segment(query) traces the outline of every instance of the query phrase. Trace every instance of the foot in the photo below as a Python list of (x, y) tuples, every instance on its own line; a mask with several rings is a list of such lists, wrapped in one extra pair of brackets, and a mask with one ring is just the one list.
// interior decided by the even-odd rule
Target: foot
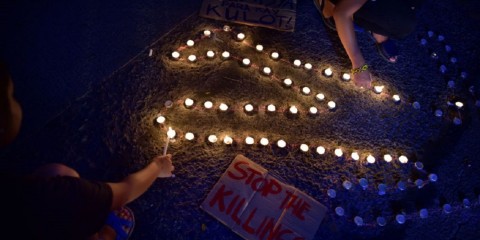
[[(386, 36), (385, 36), (378, 34), (372, 32), (371, 34), (372, 36), (375, 40), (377, 45), (380, 45), (386, 42), (386, 41), (390, 39)], [(395, 63), (397, 60), (398, 56), (396, 55), (394, 56), (388, 56), (390, 57), (384, 56), (387, 58), (386, 60), (392, 63)]]
[(333, 19), (333, 14), (334, 6), (330, 1), (326, 0), (314, 0), (314, 3), (321, 16), (324, 23), (327, 27), (334, 31), (336, 31), (335, 23)]

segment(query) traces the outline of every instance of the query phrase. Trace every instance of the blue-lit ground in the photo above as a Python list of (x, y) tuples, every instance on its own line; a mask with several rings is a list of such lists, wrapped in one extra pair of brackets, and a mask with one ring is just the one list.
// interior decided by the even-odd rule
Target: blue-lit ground
[[(420, 12), (417, 31), (399, 44), (402, 52), (401, 60), (393, 66), (380, 59), (367, 33), (359, 33), (359, 41), (378, 84), (385, 85), (384, 93), (361, 92), (350, 82), (341, 81), (339, 75), (350, 68), (337, 37), (323, 26), (312, 2), (304, 0), (298, 4), (296, 31), (289, 33), (230, 24), (235, 32), (244, 32), (248, 37), (242, 44), (233, 40), (231, 33), (217, 31), (214, 38), (201, 38), (193, 48), (182, 49), (188, 39), (200, 39), (203, 29), (221, 29), (225, 23), (199, 18), (195, 12), (201, 3), (184, 1), (180, 3), (65, 3), (61, 5), (7, 3), (8, 33), (0, 54), (11, 66), (17, 95), (24, 108), (25, 119), (20, 137), (10, 148), (2, 152), (2, 170), (25, 173), (46, 162), (62, 162), (74, 167), (85, 177), (102, 180), (116, 180), (144, 166), (151, 157), (163, 151), (166, 125), (174, 127), (180, 136), (168, 149), (173, 155), (177, 178), (158, 180), (147, 193), (132, 204), (138, 222), (132, 239), (240, 239), (237, 235), (198, 207), (236, 154), (244, 154), (276, 175), (323, 203), (329, 210), (316, 235), (317, 239), (387, 238), (392, 239), (475, 239), (480, 237), (479, 222), (480, 167), (478, 134), (480, 115), (474, 101), (480, 96), (468, 90), (472, 86), (479, 90), (478, 73), (480, 20), (473, 10), (480, 7), (472, 1), (456, 3), (429, 0)], [(271, 66), (274, 77), (263, 77), (255, 67), (241, 68), (237, 60), (224, 61), (218, 56), (212, 60), (200, 59), (194, 64), (185, 60), (190, 53), (202, 57), (210, 48), (218, 53), (227, 50), (236, 58), (248, 57), (258, 66)], [(314, 93), (321, 92), (337, 103), (336, 111), (329, 111), (325, 102), (316, 102), (314, 95), (304, 96), (296, 89), (285, 89), (278, 80), (289, 76), (298, 87), (310, 86)], [(282, 110), (293, 104), (299, 106), (300, 116), (292, 117), (283, 113), (267, 114), (262, 106), (274, 102)], [(226, 114), (206, 110), (200, 105), (207, 100), (228, 103), (234, 111)], [(208, 134), (231, 135), (237, 143), (232, 146), (205, 143)], [(242, 141), (248, 135), (258, 139), (266, 135), (273, 143), (269, 147), (247, 146)], [(275, 61), (249, 47), (259, 42), (269, 51), (279, 51), (282, 61)], [(408, 156), (410, 163), (385, 163), (382, 156), (387, 153)], [(314, 65), (313, 72), (294, 68), (288, 63), (297, 58)], [(322, 145), (328, 150), (324, 156), (312, 149), (307, 154), (298, 150), (301, 143), (316, 147)], [(260, 107), (254, 115), (246, 115), (241, 108), (248, 101)], [(187, 96), (198, 101), (193, 109), (185, 109), (182, 104)], [(318, 106), (320, 115), (309, 117), (305, 111), (312, 105)], [(447, 100), (464, 102), (465, 106), (460, 111), (447, 104)], [(327, 79), (318, 72), (331, 66), (335, 76)], [(193, 142), (186, 141), (182, 136), (189, 130), (199, 137)], [(288, 142), (287, 149), (279, 149), (273, 142), (281, 138)], [(171, 52), (180, 49), (182, 59), (176, 62), (169, 57)], [(154, 123), (159, 112), (167, 118), (165, 126)], [(387, 184), (386, 195), (379, 196), (377, 186), (381, 183)], [(362, 156), (360, 163), (352, 160), (350, 154), (357, 150)], [(345, 151), (345, 157), (339, 159), (333, 154), (336, 147)], [(400, 104), (393, 103), (390, 96), (398, 93), (403, 98)], [(386, 219), (386, 227), (377, 226), (375, 219), (380, 216)], [(364, 163), (368, 153), (376, 157), (374, 165)], [(358, 182), (362, 177), (368, 181), (368, 189), (362, 190)], [(357, 216), (362, 217), (365, 225), (358, 228), (353, 220)], [(400, 213), (407, 218), (402, 226), (394, 219)], [(419, 209), (427, 209), (429, 216), (425, 219), (420, 218)], [(347, 179), (354, 187), (348, 191), (341, 185)], [(343, 207), (345, 216), (337, 216), (335, 207)], [(166, 99), (174, 102), (172, 109), (163, 107)], [(438, 182), (429, 181), (430, 172), (438, 175)], [(416, 170), (413, 163), (423, 162), (423, 171)], [(414, 186), (417, 179), (425, 181), (422, 189)], [(336, 190), (336, 198), (327, 196), (328, 189)], [(406, 183), (406, 191), (398, 190), (398, 182)], [(443, 209), (446, 203), (452, 207), (448, 215)], [(452, 122), (456, 116), (463, 123), (457, 126)], [(437, 109), (442, 109), (443, 117), (434, 116)], [(444, 75), (439, 70), (443, 63), (447, 69)], [(470, 208), (465, 208), (464, 199), (470, 200)], [(457, 64), (450, 61), (452, 55), (458, 59)], [(456, 84), (454, 88), (447, 86), (450, 80)], [(433, 51), (439, 56), (436, 60), (431, 57)], [(414, 102), (421, 104), (419, 110), (414, 107)], [(448, 54), (445, 45), (452, 46)], [(446, 39), (437, 41), (440, 34)]]

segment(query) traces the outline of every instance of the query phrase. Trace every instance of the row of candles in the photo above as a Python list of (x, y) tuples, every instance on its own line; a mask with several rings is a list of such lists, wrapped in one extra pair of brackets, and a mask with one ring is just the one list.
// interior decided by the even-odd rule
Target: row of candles
[[(224, 145), (231, 145), (236, 141), (232, 136), (224, 135), (221, 140), (220, 137), (214, 134), (206, 136), (206, 140), (212, 144), (222, 141)], [(248, 145), (253, 145), (257, 143), (263, 146), (270, 146), (273, 144), (267, 137), (263, 137), (256, 139), (250, 135), (239, 141), (241, 141)], [(327, 153), (327, 148), (323, 146), (311, 146), (305, 143), (298, 145), (301, 152), (308, 153), (313, 150), (319, 155), (323, 155)], [(359, 161), (363, 159), (368, 163), (372, 164), (376, 162), (378, 159), (371, 154), (368, 154), (365, 156), (358, 151), (352, 151), (349, 158), (355, 161)], [(401, 163), (404, 164), (408, 163), (408, 159), (405, 155), (401, 155), (396, 158), (393, 155), (388, 153), (383, 155), (383, 160), (388, 163), (393, 161), (396, 159)], [(333, 150), (334, 155), (339, 158), (348, 158), (346, 152), (342, 148), (338, 147)], [(286, 148), (288, 144), (284, 139), (278, 139), (274, 144), (279, 148)], [(192, 132), (186, 132), (183, 138), (189, 141), (194, 141), (197, 136)], [(173, 139), (177, 136), (176, 131), (169, 127), (167, 134), (169, 140)], [(161, 124), (165, 123), (165, 116), (157, 116), (157, 122)], [(289, 146), (296, 146), (296, 144), (292, 144)]]

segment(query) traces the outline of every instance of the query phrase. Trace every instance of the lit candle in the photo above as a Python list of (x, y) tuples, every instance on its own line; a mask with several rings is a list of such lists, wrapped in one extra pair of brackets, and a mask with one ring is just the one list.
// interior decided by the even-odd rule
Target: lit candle
[(319, 146), (316, 148), (316, 152), (321, 155), (325, 154), (326, 150), (323, 146)]
[(263, 73), (266, 75), (270, 75), (272, 71), (271, 68), (267, 67), (264, 67), (263, 69)]
[(319, 93), (316, 95), (316, 99), (319, 101), (323, 101), (325, 99), (325, 95), (323, 93)]
[(216, 141), (218, 140), (216, 136), (216, 135), (209, 135), (208, 137), (208, 141), (212, 143), (218, 142)]
[(309, 108), (309, 113), (313, 115), (317, 114), (318, 113), (318, 109), (315, 107), (313, 106)]
[(359, 154), (357, 153), (359, 152), (352, 152), (351, 156), (353, 160), (358, 161), (360, 158)]
[(401, 101), (401, 99), (399, 95), (393, 95), (392, 98), (393, 99), (395, 103), (397, 103)]
[(165, 123), (166, 119), (164, 116), (161, 115), (157, 117), (156, 120), (157, 123), (161, 124)]
[(222, 51), (222, 58), (226, 60), (227, 59), (230, 57), (230, 53), (228, 51), (224, 51), (223, 53)]
[(300, 146), (300, 150), (304, 152), (308, 152), (309, 148), (310, 147), (306, 144), (301, 144)]
[(343, 73), (342, 78), (344, 81), (349, 81), (351, 78), (350, 74), (346, 73)]
[(247, 136), (245, 139), (245, 143), (248, 145), (250, 145), (254, 144), (254, 138), (253, 137)]
[(208, 53), (206, 54), (208, 58), (214, 58), (215, 54), (215, 52), (210, 50), (206, 52)]
[(269, 140), (266, 138), (261, 138), (260, 140), (260, 144), (264, 146), (267, 146), (269, 144)]
[(292, 106), (289, 108), (289, 112), (292, 114), (297, 114), (298, 112), (298, 108), (297, 110), (296, 106)]
[(455, 101), (455, 107), (456, 105), (457, 109), (460, 109), (465, 105), (461, 102), (457, 101), (456, 103)]
[(272, 52), (271, 54), (271, 58), (275, 60), (277, 60), (279, 57), (279, 53), (277, 52)]
[(278, 140), (277, 142), (277, 146), (281, 148), (287, 147), (286, 146), (286, 142), (283, 140)]
[(246, 58), (245, 57), (242, 61), (243, 65), (245, 66), (249, 66), (251, 62), (250, 59)]
[(382, 93), (382, 92), (384, 88), (384, 86), (374, 86), (374, 92), (378, 94)]
[(343, 152), (340, 148), (336, 148), (338, 149), (335, 149), (334, 154), (338, 157), (339, 157), (343, 156)]
[(272, 104), (269, 104), (267, 107), (267, 111), (271, 112), (275, 112), (276, 110), (276, 106)]
[(229, 145), (233, 143), (233, 139), (229, 136), (227, 136), (229, 135), (225, 136), (223, 140), (224, 144)]
[(399, 157), (399, 159), (400, 163), (404, 164), (408, 162), (408, 158), (405, 156), (403, 155)]
[(324, 75), (328, 77), (331, 77), (333, 73), (332, 69), (329, 67), (330, 68), (326, 68), (324, 71)]
[(311, 70), (313, 68), (312, 64), (308, 63), (307, 62), (304, 66), (305, 69), (307, 70)]
[(213, 107), (213, 103), (210, 101), (205, 101), (204, 103), (204, 107), (207, 109), (211, 109)]
[(167, 132), (167, 140), (164, 147), (163, 155), (165, 156), (167, 152), (168, 146), (170, 139), (173, 139), (176, 135), (175, 129), (174, 131), (170, 126), (169, 129)]
[(246, 104), (244, 107), (245, 111), (247, 112), (251, 112), (255, 109), (254, 108), (252, 104)]
[(195, 43), (193, 40), (188, 40), (186, 44), (188, 45), (186, 46), (193, 47)]
[(311, 91), (309, 87), (303, 87), (302, 89), (302, 93), (306, 95), (308, 95), (312, 92)]
[(258, 52), (262, 52), (264, 48), (263, 45), (258, 44), (257, 46), (256, 44), (256, 49)]
[(297, 59), (293, 61), (293, 65), (296, 67), (300, 67), (302, 63), (301, 62), (301, 61)]
[(237, 40), (242, 41), (244, 40), (246, 36), (245, 35), (244, 33), (238, 33), (236, 37)]
[(286, 87), (290, 87), (293, 83), (293, 81), (291, 79), (287, 78), (283, 80), (283, 82)]
[(173, 51), (171, 55), (173, 59), (178, 60), (180, 56), (180, 53), (177, 51)]
[(203, 32), (204, 36), (209, 37), (211, 36), (211, 31), (207, 29), (208, 30), (204, 30)]
[(327, 105), (328, 105), (328, 108), (332, 110), (336, 108), (336, 103), (333, 101), (329, 101)]
[(391, 162), (393, 159), (391, 155), (389, 154), (385, 154), (384, 157), (385, 162)]
[(375, 157), (371, 156), (373, 155), (368, 155), (370, 156), (367, 156), (366, 161), (367, 159), (367, 162), (371, 164), (375, 163), (376, 160)]
[(228, 106), (227, 104), (223, 103), (222, 102), (219, 106), (219, 109), (222, 111), (227, 111), (229, 107)]
[(188, 98), (186, 99), (185, 99), (184, 103), (185, 107), (190, 108), (192, 105), (193, 107), (194, 102), (195, 101), (189, 98)]
[(185, 135), (185, 138), (190, 141), (194, 139), (195, 137), (193, 133), (189, 132), (188, 131)]
[(190, 62), (194, 62), (198, 59), (197, 58), (195, 55), (190, 55), (189, 54), (188, 59)]

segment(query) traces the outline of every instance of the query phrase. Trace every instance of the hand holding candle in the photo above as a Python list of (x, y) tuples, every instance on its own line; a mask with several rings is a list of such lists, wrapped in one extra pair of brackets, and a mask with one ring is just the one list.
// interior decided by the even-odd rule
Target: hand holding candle
[(170, 126), (169, 129), (167, 132), (167, 139), (164, 147), (163, 156), (165, 156), (167, 152), (168, 146), (171, 138), (172, 140), (176, 135), (175, 129), (174, 131)]

